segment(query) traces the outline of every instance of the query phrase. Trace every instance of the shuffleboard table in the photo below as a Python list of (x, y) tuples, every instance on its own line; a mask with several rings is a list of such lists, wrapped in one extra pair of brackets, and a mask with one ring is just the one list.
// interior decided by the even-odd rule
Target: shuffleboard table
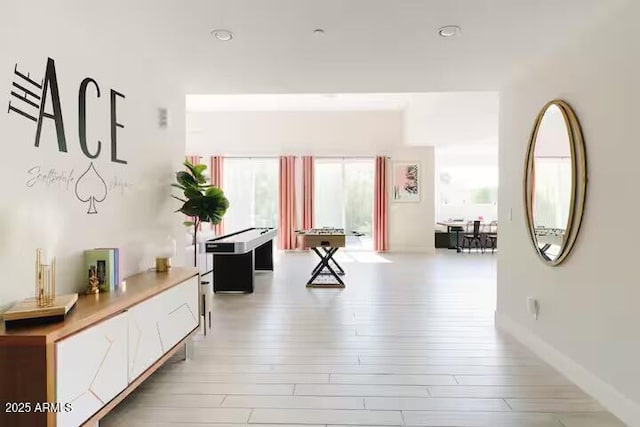
[(273, 271), (273, 241), (278, 231), (274, 228), (249, 228), (247, 229), (210, 239), (205, 244), (205, 252), (213, 254), (213, 292), (239, 292), (252, 293), (254, 289), (254, 271)]

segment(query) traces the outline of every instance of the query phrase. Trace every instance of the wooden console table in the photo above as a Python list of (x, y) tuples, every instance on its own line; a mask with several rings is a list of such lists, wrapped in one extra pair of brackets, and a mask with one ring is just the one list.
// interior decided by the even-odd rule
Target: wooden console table
[(63, 322), (46, 325), (5, 329), (4, 321), (0, 324), (0, 425), (22, 427), (42, 426), (53, 427), (72, 427), (95, 424), (181, 348), (188, 338), (198, 330), (199, 273), (196, 269), (174, 267), (167, 273), (146, 272), (127, 278), (126, 285), (114, 292), (80, 297), (75, 307)]

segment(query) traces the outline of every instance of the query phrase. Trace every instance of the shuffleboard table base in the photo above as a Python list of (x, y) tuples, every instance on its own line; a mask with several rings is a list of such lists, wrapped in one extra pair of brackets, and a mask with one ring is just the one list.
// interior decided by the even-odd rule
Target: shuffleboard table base
[(215, 293), (220, 292), (234, 292), (253, 293), (254, 289), (254, 250), (243, 254), (219, 254), (217, 253), (213, 255), (213, 288)]
[(274, 271), (273, 258), (273, 240), (270, 240), (260, 246), (259, 246), (254, 249), (254, 266), (255, 270), (260, 271)]

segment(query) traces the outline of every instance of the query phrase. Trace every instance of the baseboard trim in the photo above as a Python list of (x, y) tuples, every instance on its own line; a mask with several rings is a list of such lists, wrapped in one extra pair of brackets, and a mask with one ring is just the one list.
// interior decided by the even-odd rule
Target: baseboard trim
[(396, 247), (390, 245), (390, 249), (386, 252), (396, 253), (399, 254), (403, 253), (416, 254), (414, 253), (435, 254), (436, 252), (435, 247), (431, 246), (409, 246), (399, 245)]
[(535, 353), (542, 359), (564, 375), (599, 402), (605, 408), (631, 427), (640, 427), (640, 405), (634, 402), (609, 384), (590, 372), (581, 365), (558, 350), (523, 326), (506, 315), (496, 312), (495, 317), (496, 327), (511, 335)]

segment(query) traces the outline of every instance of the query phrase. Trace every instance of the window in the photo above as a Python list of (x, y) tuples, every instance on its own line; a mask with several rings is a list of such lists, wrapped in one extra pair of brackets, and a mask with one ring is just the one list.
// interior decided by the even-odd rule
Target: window
[(440, 191), (440, 203), (443, 205), (450, 205), (457, 206), (491, 204), (497, 203), (497, 169), (493, 167), (482, 167), (467, 166), (463, 167), (444, 167), (440, 169), (439, 179)]
[(252, 227), (277, 227), (278, 181), (278, 160), (273, 158), (225, 158), (224, 165), (223, 190), (230, 203), (230, 207), (224, 217), (225, 225), (225, 232), (233, 232)]
[(314, 206), (316, 227), (329, 227), (344, 228), (347, 233), (355, 231), (366, 234), (361, 238), (353, 237), (347, 238), (347, 246), (351, 248), (372, 249), (374, 177), (375, 168), (373, 159), (324, 159), (320, 158), (315, 161), (315, 185)]
[(481, 217), (486, 220), (493, 220), (497, 218), (498, 176), (497, 166), (441, 166), (439, 170), (438, 185), (438, 216), (442, 219), (462, 219), (469, 220)]
[(453, 144), (446, 146), (438, 147), (435, 152), (436, 170), (435, 184), (436, 188), (436, 220), (456, 219), (471, 220), (481, 218), (485, 221), (491, 221), (497, 219), (498, 188), (498, 143), (485, 142), (476, 144)]

